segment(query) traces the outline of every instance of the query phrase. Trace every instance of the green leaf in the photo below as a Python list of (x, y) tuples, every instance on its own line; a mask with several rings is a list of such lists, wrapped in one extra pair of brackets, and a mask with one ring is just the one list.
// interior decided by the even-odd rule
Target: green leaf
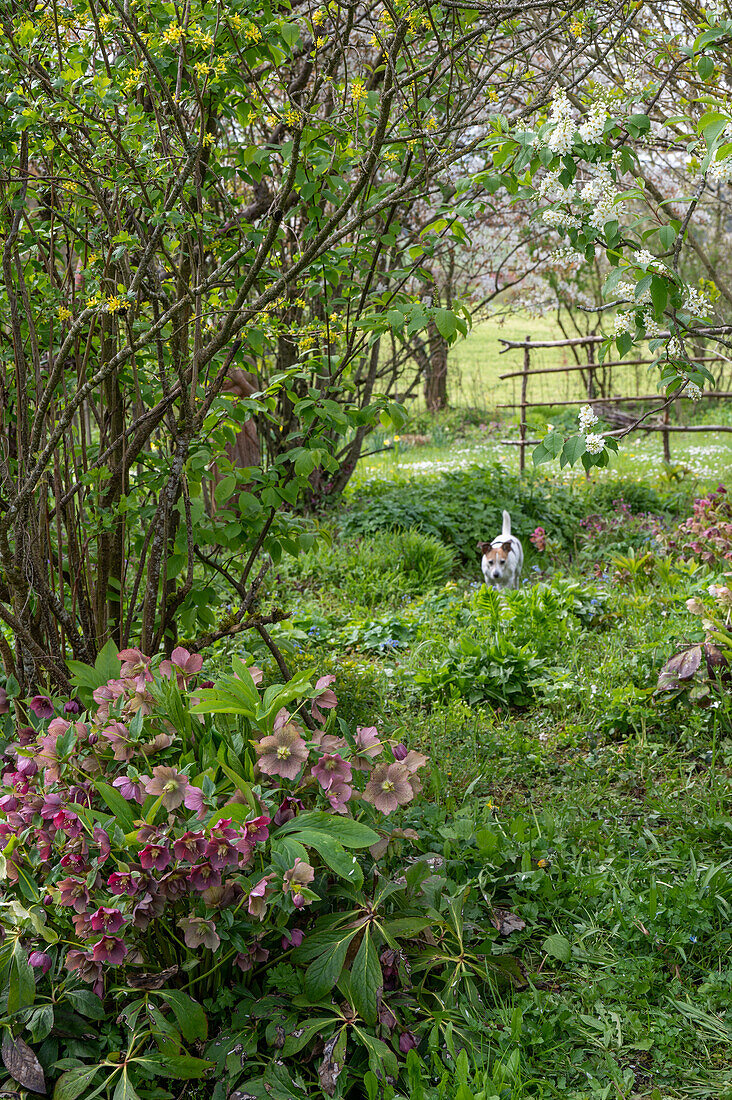
[(629, 332), (620, 333), (616, 338), (616, 346), (621, 357), (627, 354), (633, 346), (633, 338)]
[(356, 848), (368, 848), (379, 840), (379, 835), (366, 825), (348, 818), (322, 811), (311, 811), (300, 815), (283, 825), (277, 832), (278, 837), (304, 829), (321, 831), (345, 847)]
[(124, 833), (130, 833), (134, 828), (135, 814), (130, 805), (123, 797), (117, 789), (99, 779), (93, 779), (94, 786), (109, 809), (114, 815)]
[(711, 78), (715, 71), (715, 65), (713, 59), (705, 55), (698, 59), (697, 64), (697, 71), (702, 80), (706, 81)]
[(113, 1100), (140, 1100), (140, 1099), (128, 1077), (127, 1069), (125, 1066), (117, 1083), (113, 1096)]
[(716, 112), (713, 112), (704, 116), (700, 122), (703, 136), (708, 148), (712, 148), (717, 140), (724, 132), (729, 122), (729, 118)]
[(82, 1066), (65, 1072), (57, 1081), (54, 1089), (53, 1100), (77, 1100), (90, 1084), (99, 1071), (101, 1067), (97, 1066)]
[(24, 1009), (32, 1006), (35, 999), (35, 981), (32, 968), (28, 963), (26, 953), (18, 941), (16, 941), (11, 958), (8, 987), (7, 1014), (12, 1016)]
[(185, 993), (179, 990), (161, 989), (156, 994), (169, 1004), (174, 1014), (182, 1035), (187, 1042), (206, 1039), (208, 1030), (206, 1014), (201, 1006)]
[(382, 973), (377, 950), (367, 929), (350, 970), (353, 1006), (367, 1023), (372, 1024), (376, 1021), (378, 992), (383, 986)]
[(675, 228), (671, 225), (663, 225), (659, 231), (659, 239), (663, 247), (668, 250), (672, 247), (677, 235)]
[(334, 987), (343, 968), (349, 944), (356, 934), (357, 929), (353, 929), (341, 934), (338, 940), (327, 947), (320, 956), (313, 961), (306, 971), (304, 983), (306, 993), (311, 1000), (318, 1002)]
[(118, 678), (121, 668), (121, 664), (118, 654), (118, 649), (117, 645), (113, 639), (109, 639), (97, 655), (95, 662), (95, 670), (103, 679), (103, 683)]
[(215, 1063), (188, 1055), (166, 1054), (156, 1056), (147, 1056), (134, 1060), (139, 1064), (149, 1069), (157, 1075), (169, 1076), (181, 1080), (196, 1080), (202, 1078), (209, 1069), (213, 1067)]
[(314, 848), (329, 867), (338, 875), (346, 881), (359, 888), (363, 885), (363, 872), (355, 857), (346, 851), (340, 843), (332, 837), (311, 829), (304, 829), (289, 837), (308, 847)]
[(668, 296), (668, 287), (665, 279), (657, 275), (653, 275), (651, 285), (651, 297), (656, 317), (661, 317), (666, 307)]
[(582, 434), (578, 434), (569, 438), (566, 442), (562, 451), (559, 464), (563, 467), (567, 464), (574, 465), (584, 452), (586, 448), (585, 438)]
[(545, 953), (550, 957), (558, 960), (565, 964), (570, 962), (572, 956), (571, 943), (563, 934), (555, 933), (546, 938), (542, 946)]
[(458, 330), (457, 320), (453, 312), (443, 308), (437, 308), (434, 313), (434, 322), (440, 334), (448, 341), (452, 339), (456, 334)]
[(226, 475), (216, 486), (214, 492), (215, 500), (218, 505), (225, 505), (231, 499), (236, 487), (236, 477), (232, 475)]
[(66, 997), (71, 1006), (81, 1015), (89, 1019), (96, 1020), (101, 1020), (105, 1018), (106, 1014), (103, 1001), (99, 997), (88, 990), (68, 990)]

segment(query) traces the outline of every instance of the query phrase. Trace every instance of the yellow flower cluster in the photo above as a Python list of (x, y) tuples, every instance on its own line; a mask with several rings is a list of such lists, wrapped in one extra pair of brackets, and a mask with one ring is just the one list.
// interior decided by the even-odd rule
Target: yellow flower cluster
[(209, 74), (215, 71), (212, 65), (205, 61), (199, 61), (194, 64), (194, 69), (199, 78), (206, 80)]
[(326, 18), (326, 12), (321, 9), (316, 12), (313, 17), (312, 22), (315, 27), (320, 27), (324, 22)]
[(64, 321), (69, 320), (72, 316), (71, 311), (67, 308), (61, 305), (58, 309), (58, 316), (60, 321)]
[(315, 45), (317, 49), (322, 49), (326, 44), (326, 39), (322, 37), (318, 37), (315, 41)]
[(570, 24), (570, 33), (576, 38), (581, 38), (583, 33), (583, 23), (576, 19)]
[(187, 31), (187, 35), (190, 41), (196, 46), (203, 49), (212, 47), (214, 43), (214, 36), (209, 32), (205, 32), (194, 26)]
[(127, 94), (135, 90), (140, 84), (144, 82), (144, 67), (141, 63), (138, 67), (130, 71), (121, 82), (122, 91)]
[(215, 142), (215, 137), (212, 133), (206, 132), (202, 138), (202, 144), (205, 148), (212, 146)]
[(164, 45), (176, 45), (181, 41), (185, 34), (185, 31), (183, 27), (177, 24), (172, 24), (162, 33), (161, 40)]
[(102, 33), (106, 32), (109, 27), (113, 21), (111, 15), (107, 14), (102, 14), (99, 18), (98, 22), (99, 28)]
[(367, 97), (367, 93), (362, 80), (358, 79), (353, 82), (351, 90), (351, 100), (357, 105)]
[(261, 29), (253, 23), (249, 23), (244, 30), (244, 37), (247, 42), (252, 43), (258, 43), (262, 38)]
[(414, 33), (420, 29), (428, 26), (428, 21), (424, 13), (417, 9), (413, 9), (406, 16), (407, 23), (412, 33)]
[(117, 295), (113, 295), (106, 299), (106, 306), (107, 312), (112, 313), (126, 309), (128, 303), (123, 299)]
[(497, 92), (494, 88), (490, 88), (487, 94), (487, 97), (490, 102), (497, 102), (499, 97)]
[(298, 110), (292, 107), (288, 107), (283, 116), (285, 122), (292, 127), (297, 126), (302, 120), (302, 115)]

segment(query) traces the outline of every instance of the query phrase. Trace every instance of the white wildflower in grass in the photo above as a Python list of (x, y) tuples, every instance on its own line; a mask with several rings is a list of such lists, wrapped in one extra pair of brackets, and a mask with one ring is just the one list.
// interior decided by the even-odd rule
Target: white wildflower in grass
[(547, 209), (542, 214), (542, 219), (544, 223), (554, 228), (580, 228), (581, 224), (578, 218), (559, 210)]
[(593, 433), (588, 433), (585, 438), (586, 451), (590, 454), (596, 455), (601, 453), (605, 448), (605, 440), (601, 435)]
[(553, 152), (561, 156), (570, 152), (573, 146), (574, 136), (576, 129), (576, 125), (572, 117), (571, 106), (564, 92), (560, 91), (554, 98), (548, 122), (553, 123), (553, 129), (550, 135), (545, 140), (546, 147)]
[(583, 141), (592, 144), (596, 144), (602, 139), (604, 128), (608, 115), (605, 105), (601, 103), (595, 103), (579, 127), (579, 132)]
[(590, 405), (585, 405), (580, 410), (578, 415), (579, 423), (579, 429), (580, 433), (585, 434), (589, 428), (598, 423), (598, 418)]

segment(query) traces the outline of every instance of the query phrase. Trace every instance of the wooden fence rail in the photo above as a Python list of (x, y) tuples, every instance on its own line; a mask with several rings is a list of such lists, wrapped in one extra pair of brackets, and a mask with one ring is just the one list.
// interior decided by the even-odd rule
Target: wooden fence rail
[[(523, 350), (522, 370), (508, 372), (500, 376), (501, 380), (521, 378), (520, 398), (518, 402), (499, 404), (497, 408), (520, 409), (519, 440), (499, 440), (502, 445), (519, 446), (519, 464), (522, 472), (525, 468), (527, 446), (539, 444), (540, 440), (527, 439), (526, 411), (531, 408), (578, 405), (580, 400), (549, 400), (533, 401), (528, 399), (529, 380), (534, 376), (581, 371), (585, 377), (587, 396), (581, 401), (591, 405), (616, 405), (662, 401), (659, 411), (663, 413), (663, 420), (659, 423), (644, 421), (632, 430), (663, 432), (663, 451), (665, 460), (670, 461), (670, 434), (676, 432), (701, 432), (724, 433), (732, 432), (732, 425), (673, 425), (669, 423), (669, 409), (661, 394), (644, 394), (633, 396), (596, 396), (597, 372), (602, 373), (601, 388), (608, 382), (607, 371), (622, 366), (651, 366), (652, 359), (616, 360), (597, 363), (595, 359), (596, 346), (606, 338), (599, 336), (590, 336), (553, 341), (534, 341), (528, 336), (522, 341), (499, 339), (503, 347), (500, 354), (514, 350)], [(531, 368), (531, 352), (536, 349), (585, 347), (587, 362), (560, 367)], [(701, 338), (732, 332), (732, 326), (718, 326), (701, 330), (694, 335)], [(732, 392), (721, 389), (702, 393), (702, 399), (730, 399)], [(704, 355), (695, 361), (707, 363), (730, 361), (723, 355)], [(609, 436), (620, 435), (627, 431), (627, 426), (604, 433)]]

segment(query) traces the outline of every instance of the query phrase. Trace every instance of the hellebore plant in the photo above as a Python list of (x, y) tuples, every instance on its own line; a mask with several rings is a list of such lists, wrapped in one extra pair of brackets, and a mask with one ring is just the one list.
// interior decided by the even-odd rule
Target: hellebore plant
[[(310, 938), (300, 925), (309, 908), (322, 904), (333, 878), (354, 889), (364, 885), (363, 869), (353, 850), (384, 850), (383, 837), (372, 826), (414, 798), (426, 757), (396, 746), (400, 761), (375, 726), (351, 730), (336, 718), (337, 699), (331, 675), (312, 685), (306, 676), (260, 691), (258, 671), (235, 659), (232, 674), (205, 688), (198, 684), (203, 659), (180, 648), (158, 666), (134, 648), (119, 653), (114, 676), (94, 688), (94, 670), (77, 672), (85, 712), (58, 717), (50, 700), (37, 695), (29, 705), (38, 722), (18, 730), (3, 754), (0, 805), (0, 871), (5, 879), (0, 911), (5, 936), (0, 951), (0, 983), (8, 986), (13, 1048), (42, 1074), (63, 1071), (70, 1096), (88, 1065), (81, 1059), (38, 1058), (18, 1032), (44, 1006), (85, 1003), (87, 1017), (102, 1018), (84, 997), (121, 1000), (125, 1020), (139, 1000), (139, 989), (159, 989), (185, 1014), (200, 1012), (191, 996), (211, 997), (284, 951), (302, 951)], [(201, 1076), (209, 1063), (183, 1051), (182, 1042), (205, 1036), (180, 1024), (172, 1076)], [(135, 1022), (129, 1040), (132, 1050), (160, 1047), (160, 1035), (170, 1024), (147, 1013), (145, 1028)], [(372, 968), (370, 993), (360, 995), (367, 1014), (382, 978)], [(346, 963), (342, 955), (326, 993)]]

